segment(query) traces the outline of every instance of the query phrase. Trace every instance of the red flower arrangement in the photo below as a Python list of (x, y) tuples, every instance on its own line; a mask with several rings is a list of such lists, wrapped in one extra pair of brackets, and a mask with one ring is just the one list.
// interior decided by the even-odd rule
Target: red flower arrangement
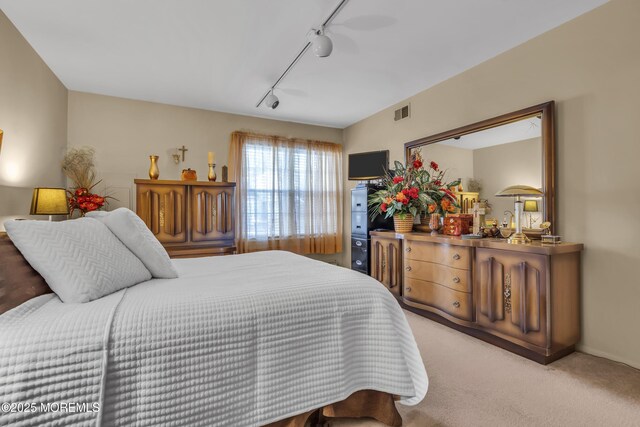
[(73, 182), (74, 186), (71, 190), (67, 190), (70, 215), (77, 211), (83, 216), (88, 212), (101, 209), (112, 196), (101, 196), (90, 192), (100, 181), (96, 179), (96, 174), (94, 166), (94, 149), (90, 147), (80, 147), (69, 149), (62, 162), (62, 169), (67, 177)]
[(408, 215), (415, 216), (419, 213), (426, 214), (438, 213), (443, 214), (456, 212), (459, 207), (456, 195), (448, 188), (459, 185), (459, 180), (445, 183), (445, 171), (440, 170), (439, 165), (433, 161), (428, 162), (428, 169), (424, 168), (424, 162), (419, 152), (415, 152), (405, 166), (399, 162), (395, 161), (395, 169), (390, 171), (388, 176), (383, 179), (383, 188), (370, 196), (369, 201), (370, 213), (372, 217), (382, 214), (387, 218), (397, 215), (404, 220)]
[(89, 212), (101, 209), (106, 204), (106, 198), (95, 194), (90, 193), (88, 189), (84, 188), (77, 188), (74, 192), (67, 190), (70, 196), (69, 201), (70, 214), (72, 215), (75, 210), (79, 211), (81, 216), (83, 216), (88, 212)]

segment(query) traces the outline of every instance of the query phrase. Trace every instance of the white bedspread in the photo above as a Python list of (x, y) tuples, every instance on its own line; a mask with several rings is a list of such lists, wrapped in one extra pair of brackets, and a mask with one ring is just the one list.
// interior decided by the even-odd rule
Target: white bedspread
[[(89, 303), (64, 305), (55, 295), (42, 295), (0, 316), (0, 402), (55, 404), (46, 411), (0, 413), (0, 425), (41, 425), (45, 423), (96, 425), (168, 425), (245, 426), (262, 425), (341, 400), (360, 389), (372, 389), (399, 395), (403, 404), (415, 404), (424, 398), (428, 384), (425, 369), (404, 314), (391, 294), (378, 282), (360, 273), (284, 252), (274, 251), (221, 257), (173, 260), (181, 276), (177, 279), (155, 279)], [(81, 412), (56, 411), (55, 403), (72, 403)], [(86, 411), (94, 403), (100, 403), (100, 412)]]

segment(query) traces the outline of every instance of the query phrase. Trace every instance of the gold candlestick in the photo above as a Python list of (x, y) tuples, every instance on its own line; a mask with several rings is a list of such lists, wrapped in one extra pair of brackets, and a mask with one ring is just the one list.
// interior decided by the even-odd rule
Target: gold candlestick
[(208, 180), (214, 182), (216, 181), (217, 177), (215, 170), (216, 163), (210, 163), (208, 164), (209, 168), (208, 175)]

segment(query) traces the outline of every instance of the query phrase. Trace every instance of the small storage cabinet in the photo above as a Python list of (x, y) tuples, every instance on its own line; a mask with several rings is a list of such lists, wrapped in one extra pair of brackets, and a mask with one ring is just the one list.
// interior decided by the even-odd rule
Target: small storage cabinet
[(172, 258), (195, 257), (230, 254), (235, 252), (235, 231), (234, 216), (235, 204), (234, 199), (235, 183), (223, 183), (203, 181), (136, 180), (136, 212), (162, 244)]
[(477, 318), (479, 324), (498, 333), (542, 347), (546, 347), (547, 306), (547, 285), (548, 259), (543, 255), (479, 248), (476, 257), (477, 279), (476, 283), (479, 303), (477, 307)]
[(382, 283), (393, 293), (397, 295), (401, 295), (402, 288), (403, 274), (402, 240), (394, 237), (384, 237), (376, 236), (371, 238), (371, 276)]

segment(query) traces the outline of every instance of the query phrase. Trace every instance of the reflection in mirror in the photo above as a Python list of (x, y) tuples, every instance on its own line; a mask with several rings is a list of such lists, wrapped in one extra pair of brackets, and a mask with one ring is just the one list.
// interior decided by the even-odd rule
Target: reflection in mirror
[[(505, 219), (509, 224), (513, 219), (513, 198), (496, 197), (495, 194), (510, 185), (522, 184), (541, 189), (543, 184), (541, 125), (541, 119), (537, 114), (514, 122), (444, 140), (410, 150), (420, 150), (425, 160), (435, 160), (441, 168), (447, 170), (447, 176), (461, 178), (462, 184), (458, 191), (462, 213), (471, 213), (474, 201), (487, 201), (486, 220), (496, 219), (500, 225)], [(542, 204), (538, 199), (538, 203), (530, 203), (523, 222), (527, 228), (538, 228), (543, 220)]]
[(486, 200), (491, 207), (485, 216), (485, 220), (496, 220), (500, 226), (505, 218), (507, 226), (513, 226), (514, 199), (510, 197), (499, 198), (494, 195), (507, 187), (515, 185), (522, 185), (538, 189), (544, 193), (540, 198), (524, 198), (538, 203), (527, 203), (521, 223), (539, 236), (541, 223), (550, 222), (547, 233), (553, 233), (557, 226), (554, 216), (556, 200), (555, 195), (555, 139), (554, 100), (544, 103), (405, 143), (405, 159), (415, 150), (420, 150), (424, 159), (438, 162), (442, 169), (448, 169), (448, 176), (462, 178), (462, 186), (456, 190), (464, 212), (470, 212), (476, 200)]

